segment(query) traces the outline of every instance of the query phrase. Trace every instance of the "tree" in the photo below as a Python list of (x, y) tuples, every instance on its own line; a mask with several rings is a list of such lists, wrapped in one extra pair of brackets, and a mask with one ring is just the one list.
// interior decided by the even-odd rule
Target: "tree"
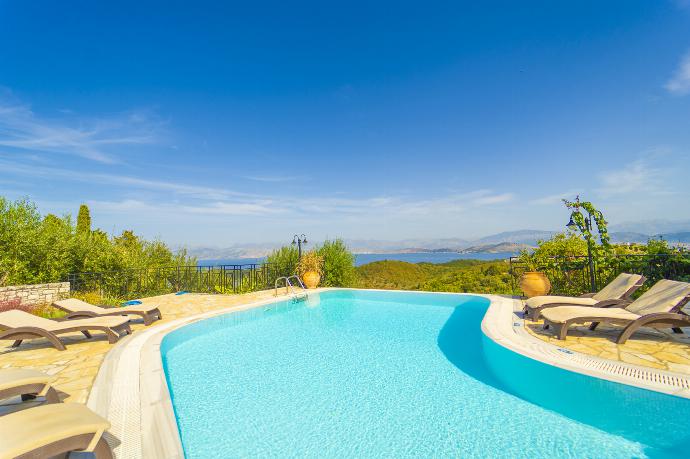
[(184, 265), (196, 265), (196, 260), (187, 256), (183, 250), (175, 254), (160, 240), (148, 241), (136, 236), (132, 231), (124, 231), (121, 236), (113, 238), (101, 230), (91, 231), (88, 207), (80, 207), (79, 218), (82, 226), (80, 231), (69, 215), (61, 217), (51, 214), (41, 216), (34, 203), (25, 199), (12, 202), (0, 196), (0, 277), (8, 285), (63, 281), (70, 273), (85, 272), (98, 272)]
[(90, 234), (91, 230), (91, 223), (90, 210), (86, 204), (82, 204), (79, 209), (78, 213), (77, 222), (77, 227), (76, 229), (78, 234)]
[(40, 256), (39, 232), (42, 220), (40, 214), (33, 203), (25, 199), (12, 202), (0, 196), (0, 249), (0, 271), (6, 274), (6, 284), (11, 285), (27, 281), (32, 283), (36, 278), (36, 270), (35, 263)]

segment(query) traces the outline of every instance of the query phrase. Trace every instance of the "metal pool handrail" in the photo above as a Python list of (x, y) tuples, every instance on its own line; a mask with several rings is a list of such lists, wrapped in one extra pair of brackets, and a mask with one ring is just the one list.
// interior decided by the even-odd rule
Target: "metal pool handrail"
[[(293, 284), (289, 280), (295, 277), (300, 286), (303, 290), (307, 290), (306, 289), (300, 278), (296, 274), (291, 276), (283, 276), (276, 279), (274, 286), (274, 296), (278, 297), (278, 285), (279, 281), (284, 279), (285, 281), (286, 295), (291, 291), (293, 298), (297, 298), (298, 294), (295, 292)], [(304, 294), (304, 299), (309, 295)]]
[(299, 276), (295, 275), (292, 275), (287, 278), (288, 281), (293, 278), (297, 279), (298, 282), (301, 288), (304, 290), (306, 289), (304, 285)]

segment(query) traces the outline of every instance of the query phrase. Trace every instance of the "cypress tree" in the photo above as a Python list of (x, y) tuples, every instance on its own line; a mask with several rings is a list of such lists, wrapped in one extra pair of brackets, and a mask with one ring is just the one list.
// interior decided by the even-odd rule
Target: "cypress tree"
[(77, 233), (82, 234), (89, 234), (91, 231), (91, 220), (89, 208), (86, 204), (82, 204), (79, 209), (77, 220)]

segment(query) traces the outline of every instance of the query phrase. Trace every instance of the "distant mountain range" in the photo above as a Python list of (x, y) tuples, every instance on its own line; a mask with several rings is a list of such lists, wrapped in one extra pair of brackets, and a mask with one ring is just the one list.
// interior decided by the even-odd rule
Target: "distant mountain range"
[[(432, 252), (489, 253), (500, 253), (505, 252), (514, 253), (536, 246), (538, 240), (548, 239), (554, 235), (555, 231), (525, 229), (495, 234), (472, 240), (457, 238), (433, 239), (411, 239), (399, 241), (365, 240), (345, 240), (346, 243), (354, 253), (409, 253)], [(216, 247), (196, 247), (188, 248), (190, 254), (200, 259), (258, 258), (263, 257), (284, 244), (278, 243), (256, 243), (252, 244), (240, 244), (222, 248)], [(628, 231), (626, 225), (613, 226), (617, 230), (609, 232), (613, 243), (646, 243), (649, 239), (661, 237), (671, 243), (690, 243), (690, 221), (688, 221), (686, 229), (681, 231), (655, 232)], [(663, 225), (659, 223), (653, 224), (648, 222), (640, 225), (640, 228), (650, 229), (655, 228), (662, 229)], [(681, 227), (675, 223), (665, 227)]]
[(533, 246), (521, 243), (507, 242), (500, 242), (502, 243), (490, 244), (474, 245), (458, 251), (462, 253), (517, 253), (523, 250), (527, 250), (533, 248)]
[(275, 243), (269, 243), (261, 244), (257, 243), (255, 244), (241, 244), (225, 247), (202, 246), (188, 247), (187, 248), (189, 254), (196, 257), (201, 260), (218, 259), (253, 258), (260, 258), (265, 256), (275, 249), (279, 248), (283, 244)]
[(472, 241), (472, 245), (484, 245), (506, 243), (506, 242), (531, 246), (536, 246), (538, 240), (549, 239), (556, 233), (555, 231), (535, 230), (531, 230), (527, 229), (500, 233), (488, 236)]
[(678, 220), (674, 221), (666, 220), (644, 220), (646, 221), (628, 222), (612, 225), (608, 228), (610, 232), (626, 232), (652, 236), (663, 235), (667, 235), (671, 236), (684, 233), (690, 232), (690, 220)]
[(633, 242), (644, 243), (653, 238), (656, 239), (662, 238), (670, 243), (690, 243), (690, 231), (681, 231), (683, 232), (663, 233), (651, 235), (632, 232), (616, 232), (610, 233), (612, 241), (616, 243)]

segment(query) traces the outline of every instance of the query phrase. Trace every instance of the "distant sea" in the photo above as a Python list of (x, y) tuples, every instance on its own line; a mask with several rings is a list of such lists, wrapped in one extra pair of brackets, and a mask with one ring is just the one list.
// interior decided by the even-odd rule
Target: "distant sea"
[[(389, 253), (379, 254), (371, 253), (355, 255), (355, 265), (359, 266), (377, 261), (386, 260), (397, 260), (412, 263), (428, 262), (431, 263), (445, 263), (453, 260), (462, 259), (470, 259), (489, 260), (506, 259), (515, 254), (510, 252), (492, 253), (466, 253), (444, 252), (423, 252), (421, 253)], [(199, 260), (198, 266), (220, 265), (243, 264), (252, 264), (264, 262), (265, 258), (229, 258), (225, 259), (213, 259)]]

